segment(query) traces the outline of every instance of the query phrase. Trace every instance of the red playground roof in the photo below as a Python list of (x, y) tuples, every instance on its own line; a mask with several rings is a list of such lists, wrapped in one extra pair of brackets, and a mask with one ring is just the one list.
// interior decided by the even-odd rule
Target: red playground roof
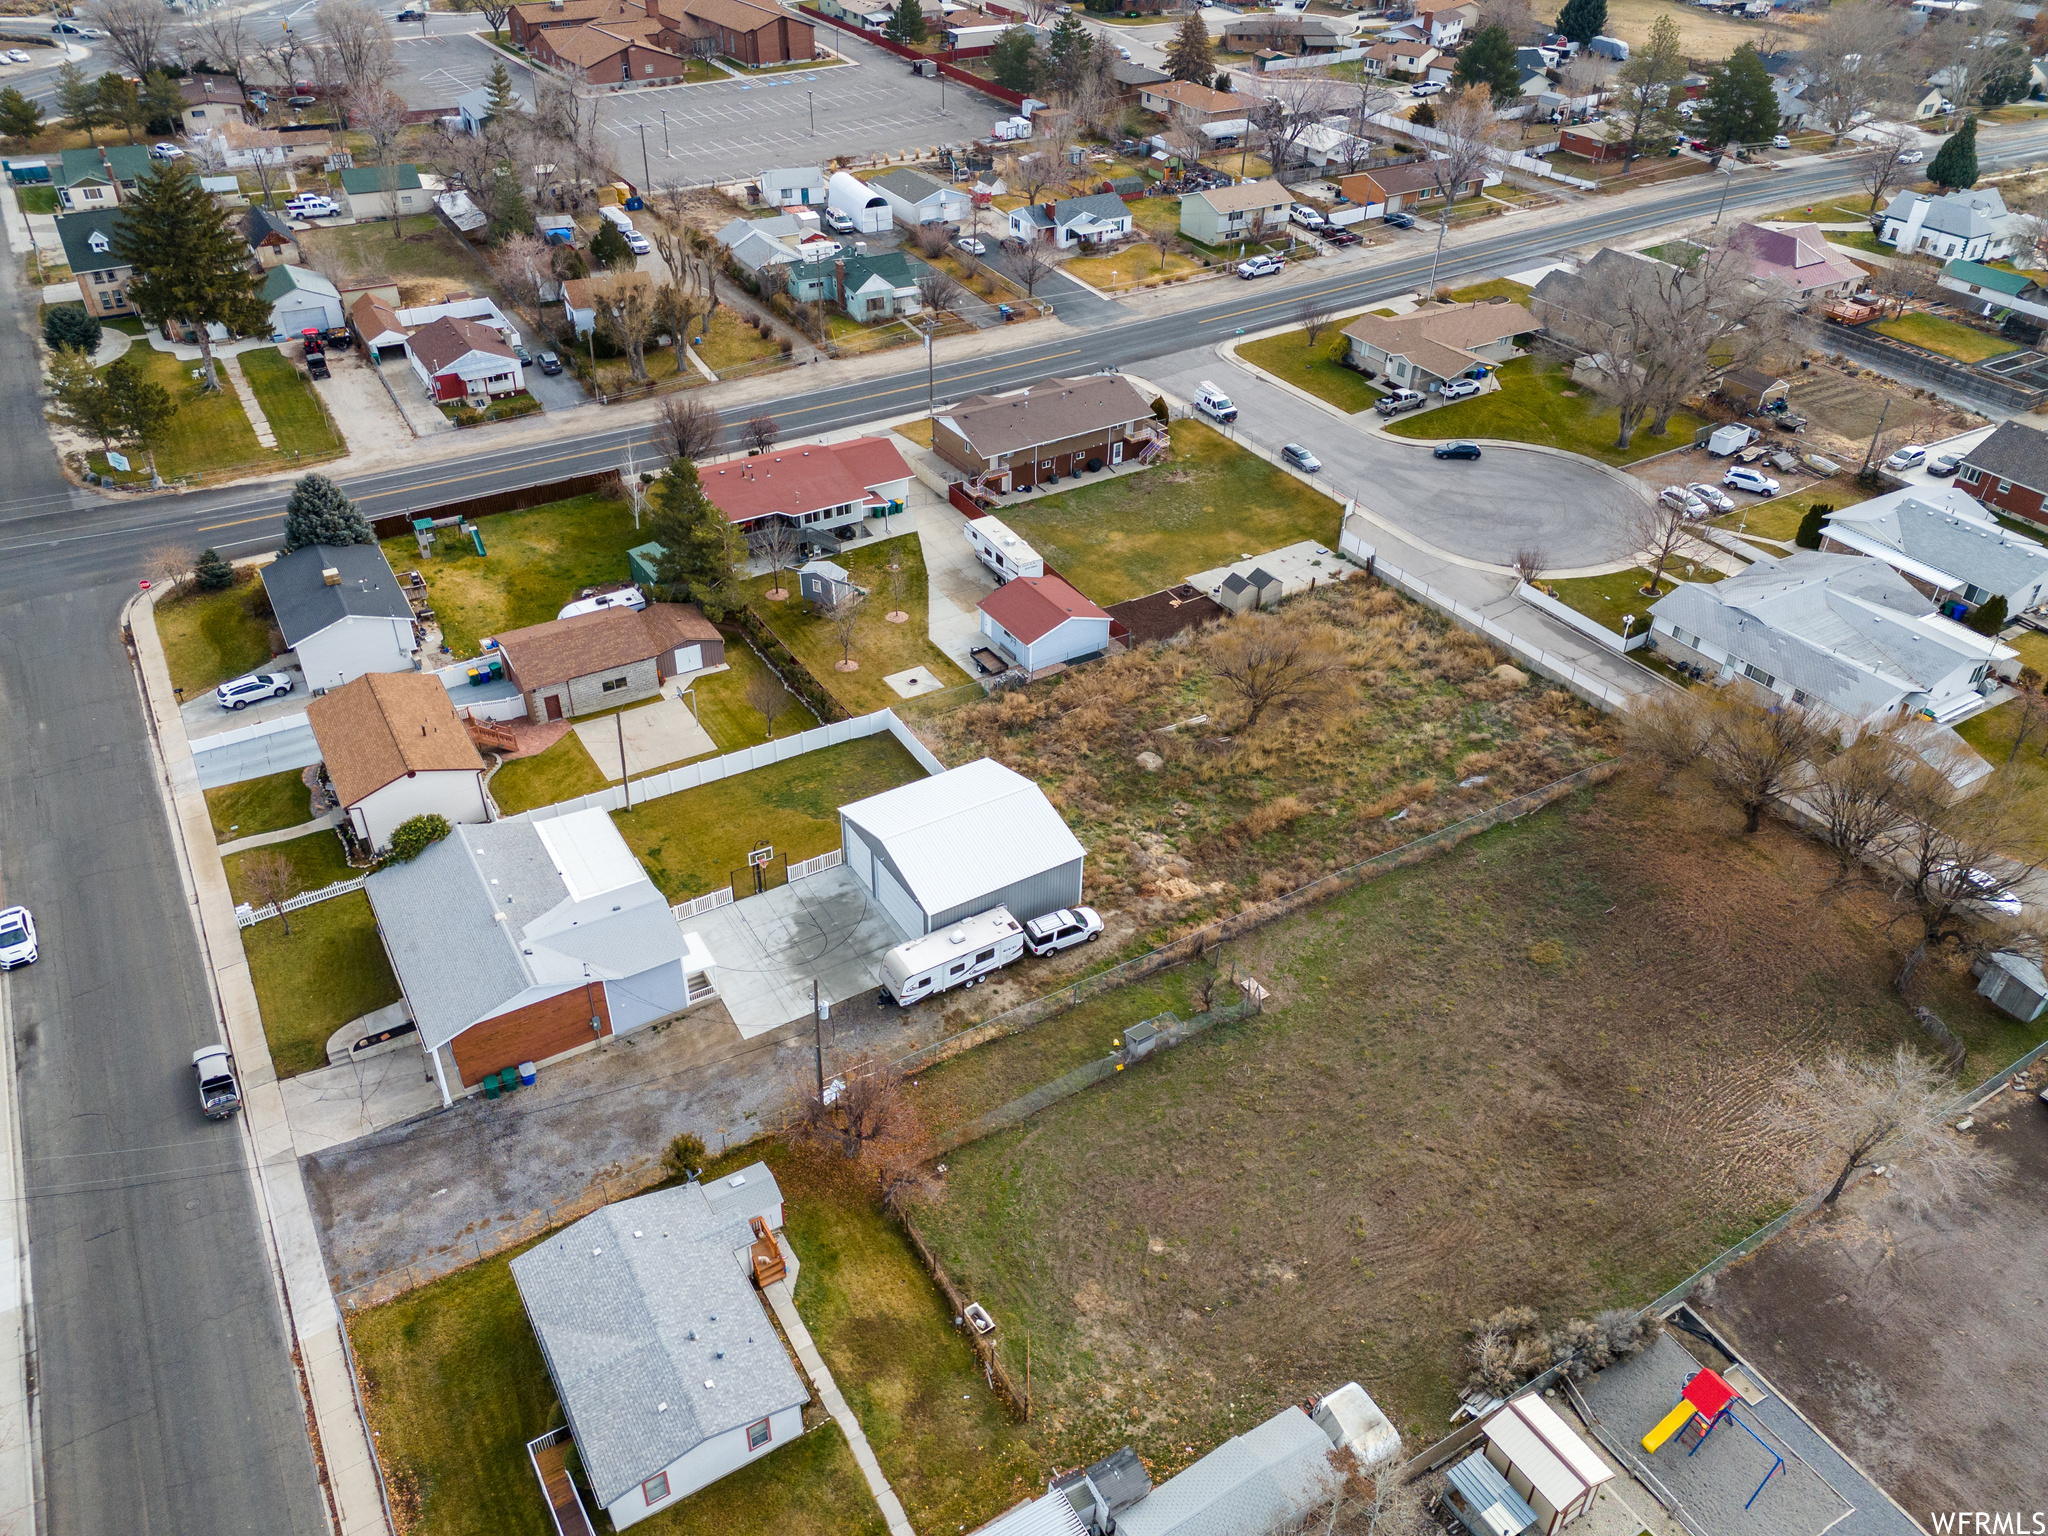
[(1711, 1423), (1738, 1394), (1719, 1374), (1710, 1369), (1702, 1369), (1685, 1386), (1682, 1395), (1703, 1416)]

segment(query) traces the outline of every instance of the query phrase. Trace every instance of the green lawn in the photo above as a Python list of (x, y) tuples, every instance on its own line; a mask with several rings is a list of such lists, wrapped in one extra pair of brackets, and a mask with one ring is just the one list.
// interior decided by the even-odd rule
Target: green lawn
[(340, 455), (348, 446), (308, 380), (277, 348), (267, 348), (239, 354), (238, 363), (273, 431), (280, 453), (293, 454), (302, 459), (315, 459)]
[[(860, 610), (849, 653), (859, 669), (851, 672), (836, 670), (844, 652), (831, 624), (795, 596), (795, 578), (785, 571), (783, 579), (793, 595), (780, 603), (765, 599), (775, 578), (764, 576), (744, 585), (754, 611), (852, 715), (866, 713), (898, 703), (901, 698), (884, 678), (922, 663), (948, 687), (968, 681), (965, 674), (930, 641), (927, 621), (928, 579), (917, 537), (903, 536), (850, 543), (835, 559), (869, 595)], [(909, 613), (909, 621), (891, 625), (885, 616), (892, 609)], [(892, 560), (902, 568), (893, 574), (886, 569)]]
[(271, 612), (266, 592), (254, 571), (239, 572), (237, 585), (219, 593), (201, 593), (189, 585), (183, 595), (158, 600), (153, 611), (173, 684), (187, 700), (226, 680), (263, 666), (271, 659)]
[(1675, 240), (1643, 250), (1643, 255), (1689, 270), (1703, 252), (1702, 246), (1684, 240)]
[[(743, 636), (728, 632), (724, 656), (729, 670), (700, 678), (694, 686), (699, 721), (723, 754), (765, 742), (769, 738), (761, 714), (744, 698), (749, 680), (770, 670)], [(807, 706), (793, 696), (785, 713), (776, 720), (774, 734), (777, 739), (793, 736), (820, 723)]]
[(654, 881), (673, 903), (692, 898), (727, 884), (744, 867), (747, 852), (764, 841), (795, 862), (839, 846), (838, 807), (925, 776), (923, 771), (895, 739), (885, 733), (821, 750), (613, 813), (621, 832)]
[(503, 813), (509, 815), (596, 792), (605, 788), (608, 782), (573, 729), (539, 754), (506, 762), (489, 779), (489, 791)]
[(1882, 244), (1874, 233), (1867, 229), (1851, 231), (1825, 231), (1827, 243), (1851, 248), (1872, 254), (1885, 255), (1897, 255), (1896, 249)]
[(762, 362), (780, 356), (780, 347), (774, 330), (766, 340), (734, 310), (723, 306), (715, 315), (702, 343), (691, 342), (697, 357), (715, 373)]
[(1304, 331), (1299, 329), (1239, 345), (1237, 356), (1349, 413), (1367, 411), (1384, 393), (1342, 362), (1350, 344), (1338, 326), (1333, 325), (1311, 346)]
[(1454, 303), (1480, 302), (1497, 297), (1504, 297), (1526, 305), (1533, 296), (1533, 290), (1528, 286), (1503, 277), (1453, 290), (1450, 296)]
[(227, 856), (224, 861), (232, 894), (236, 902), (253, 902), (256, 898), (248, 886), (245, 871), (250, 860), (280, 854), (291, 863), (298, 874), (300, 892), (310, 892), (365, 873), (347, 865), (339, 835), (331, 831), (321, 831), (287, 841)]
[[(1541, 585), (1560, 601), (1616, 633), (1641, 634), (1650, 624), (1649, 606), (1657, 599), (1643, 596), (1640, 589), (1649, 582), (1649, 571), (1640, 567), (1599, 576), (1546, 580)], [(1673, 590), (1678, 580), (1709, 581), (1721, 579), (1721, 574), (1703, 565), (1695, 567), (1690, 561), (1677, 560), (1667, 563), (1659, 594)], [(1634, 624), (1624, 629), (1624, 617), (1633, 614)]]
[(237, 839), (298, 826), (311, 818), (311, 797), (298, 768), (204, 791), (217, 841), (224, 843)]
[(1930, 314), (1915, 312), (1877, 322), (1874, 329), (1887, 336), (1966, 363), (1974, 363), (2015, 350), (2015, 343), (2008, 339)]
[(1823, 481), (1793, 482), (1793, 488), (1775, 499), (1747, 506), (1711, 519), (1717, 528), (1760, 535), (1765, 538), (1792, 541), (1806, 512), (1817, 503), (1836, 511), (1868, 499), (1869, 492), (1858, 485), (1853, 469)]
[(439, 530), (432, 554), (422, 562), (416, 540), (409, 534), (382, 541), (384, 550), (395, 569), (422, 572), (448, 648), (459, 658), (477, 655), (483, 637), (552, 619), (581, 587), (627, 579), (626, 550), (649, 539), (644, 523), (636, 534), (629, 504), (592, 494), (531, 509), (486, 517), (478, 523), (489, 555), (482, 557), (452, 529)]
[[(272, 461), (277, 456), (259, 446), (252, 425), (236, 392), (223, 380), (221, 389), (208, 393), (191, 372), (201, 365), (182, 361), (168, 353), (135, 346), (125, 354), (147, 379), (167, 389), (178, 407), (155, 454), (158, 474), (167, 480)], [(102, 453), (94, 451), (87, 458), (92, 471), (126, 481), (147, 481), (147, 460), (137, 449), (127, 451), (133, 470), (115, 475)]]
[(55, 214), (58, 209), (58, 190), (52, 185), (30, 185), (13, 188), (15, 195), (22, 212), (32, 214)]
[(1235, 446), (1208, 425), (1186, 419), (1171, 425), (1173, 451), (1167, 463), (1071, 491), (999, 509), (1002, 520), (1037, 549), (1047, 563), (1100, 605), (1140, 596), (1183, 581), (1187, 575), (1309, 538), (1334, 546), (1341, 518), (1337, 503), (1289, 473)]
[(382, 947), (366, 894), (357, 891), (290, 913), (291, 935), (286, 935), (283, 921), (274, 917), (240, 931), (275, 1069), (281, 1078), (326, 1066), (326, 1043), (337, 1028), (400, 999), (401, 994)]
[[(1995, 766), (2002, 766), (2015, 758), (2015, 739), (2022, 713), (2019, 702), (2011, 701), (1955, 725), (1956, 733)], [(2036, 830), (2048, 826), (2048, 736), (2043, 736), (2038, 723), (2032, 728), (2027, 744), (2018, 751), (2016, 765), (2020, 792), (2031, 811)], [(2029, 631), (2017, 642), (2008, 642), (2021, 652), (2023, 664), (2046, 672), (2043, 662), (2048, 658), (2048, 639)]]
[(1639, 426), (1628, 449), (1617, 449), (1618, 417), (1589, 389), (1576, 389), (1566, 368), (1546, 360), (1530, 357), (1509, 361), (1496, 372), (1502, 387), (1473, 398), (1395, 420), (1386, 427), (1391, 434), (1420, 439), (1489, 438), (1532, 443), (1573, 451), (1616, 466), (1689, 444), (1701, 420), (1681, 410), (1672, 416), (1665, 434), (1657, 435)]
[(2048, 676), (2048, 636), (2026, 629), (2013, 638), (2003, 642), (2018, 652), (2024, 667), (2030, 667), (2044, 676)]

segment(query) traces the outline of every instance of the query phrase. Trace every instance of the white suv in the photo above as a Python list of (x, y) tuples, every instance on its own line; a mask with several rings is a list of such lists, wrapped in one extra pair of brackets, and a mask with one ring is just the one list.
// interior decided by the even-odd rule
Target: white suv
[(1025, 925), (1025, 944), (1032, 954), (1043, 956), (1099, 937), (1103, 929), (1102, 920), (1094, 909), (1083, 906), (1072, 909), (1062, 909), (1032, 920)]
[(222, 708), (240, 711), (253, 701), (282, 697), (290, 693), (294, 687), (291, 675), (284, 673), (255, 673), (221, 684), (216, 690), (216, 699)]
[(39, 958), (39, 947), (34, 923), (28, 909), (21, 905), (0, 909), (0, 971), (33, 963)]
[(1723, 485), (1762, 496), (1776, 496), (1780, 490), (1780, 482), (1749, 466), (1733, 466), (1724, 474)]

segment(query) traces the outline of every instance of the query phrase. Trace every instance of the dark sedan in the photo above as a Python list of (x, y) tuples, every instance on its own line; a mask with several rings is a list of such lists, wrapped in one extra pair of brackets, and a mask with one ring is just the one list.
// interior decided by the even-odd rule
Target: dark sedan
[(1433, 450), (1435, 458), (1440, 460), (1449, 459), (1476, 460), (1481, 457), (1481, 451), (1478, 445), (1470, 442), (1450, 442), (1438, 446)]

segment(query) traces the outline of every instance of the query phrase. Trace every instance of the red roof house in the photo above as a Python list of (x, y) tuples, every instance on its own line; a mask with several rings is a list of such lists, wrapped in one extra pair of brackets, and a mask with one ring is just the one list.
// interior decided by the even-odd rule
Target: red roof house
[(1748, 259), (1755, 281), (1780, 280), (1801, 296), (1852, 293), (1863, 280), (1863, 270), (1828, 245), (1824, 231), (1811, 224), (1772, 229), (1751, 223), (1742, 223), (1731, 234), (1729, 245)]
[(470, 394), (500, 396), (518, 393), (524, 389), (523, 370), (509, 344), (495, 330), (475, 321), (444, 316), (413, 332), (405, 341), (407, 355), (425, 386), (429, 398), (438, 401), (458, 401)]
[(838, 443), (791, 446), (722, 465), (699, 467), (700, 478), (707, 496), (733, 522), (749, 529), (766, 528), (775, 518), (808, 534), (856, 525), (861, 518), (901, 508), (907, 499), (912, 471), (888, 439), (869, 436)]
[(1108, 648), (1111, 616), (1056, 574), (1012, 579), (980, 601), (981, 629), (994, 646), (1029, 673), (1056, 663), (1099, 654)]

